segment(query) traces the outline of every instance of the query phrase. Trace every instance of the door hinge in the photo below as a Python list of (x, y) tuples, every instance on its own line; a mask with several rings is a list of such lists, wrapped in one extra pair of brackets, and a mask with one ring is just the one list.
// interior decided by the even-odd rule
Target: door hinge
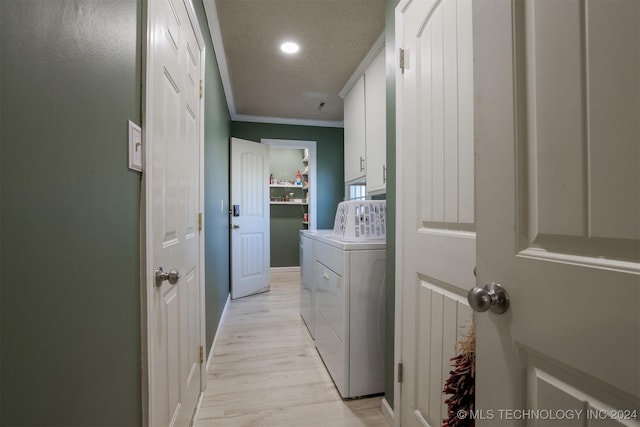
[(200, 346), (199, 355), (200, 364), (203, 364), (204, 362), (204, 347), (202, 346)]
[(199, 83), (199, 92), (200, 98), (203, 98), (203, 80), (200, 80)]
[(399, 51), (399, 64), (401, 71), (402, 69), (402, 74), (404, 74), (405, 66), (405, 53), (404, 49), (400, 48)]
[(398, 363), (397, 368), (397, 381), (400, 383), (402, 383), (403, 379), (403, 365), (402, 363)]
[(198, 230), (201, 231), (202, 231), (203, 225), (203, 215), (201, 211), (199, 214), (198, 212)]

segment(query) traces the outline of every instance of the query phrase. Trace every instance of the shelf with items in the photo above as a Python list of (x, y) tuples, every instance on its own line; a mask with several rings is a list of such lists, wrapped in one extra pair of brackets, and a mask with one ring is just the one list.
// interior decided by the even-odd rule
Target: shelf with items
[(276, 201), (272, 200), (271, 202), (270, 200), (270, 204), (275, 205), (292, 205), (303, 206), (307, 206), (308, 204), (302, 201)]
[[(313, 210), (311, 195), (310, 187), (311, 181), (310, 171), (313, 167), (309, 149), (301, 150), (294, 156), (289, 157), (282, 155), (286, 162), (280, 162), (279, 157), (272, 165), (269, 178), (270, 209), (272, 217), (282, 220), (279, 225), (285, 227), (281, 224), (291, 224), (286, 227), (293, 227), (294, 222), (298, 224), (298, 229), (307, 229), (315, 225), (315, 221), (309, 221), (310, 214)], [(293, 208), (290, 206), (298, 206)]]
[(305, 192), (303, 189), (302, 185), (296, 185), (288, 183), (286, 184), (270, 184), (270, 204), (296, 205), (301, 206), (307, 203)]
[(302, 216), (302, 224), (305, 229), (308, 229), (309, 225), (309, 211), (308, 196), (308, 192), (305, 192), (307, 198), (305, 203), (303, 203)]
[(289, 184), (270, 184), (270, 188), (301, 188), (305, 187), (303, 185)]
[(303, 191), (303, 195), (306, 202), (305, 207), (303, 207), (302, 221), (302, 225), (304, 229), (308, 229), (310, 225), (309, 216), (310, 184), (310, 178), (309, 173), (310, 169), (309, 160), (309, 150), (305, 149), (303, 152), (303, 157), (302, 161), (304, 166), (304, 169), (301, 174), (302, 178)]

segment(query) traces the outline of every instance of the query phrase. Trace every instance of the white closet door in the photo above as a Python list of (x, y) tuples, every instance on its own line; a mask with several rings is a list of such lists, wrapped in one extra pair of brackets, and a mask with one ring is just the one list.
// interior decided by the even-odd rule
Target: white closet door
[(479, 284), (498, 282), (506, 288), (512, 305), (503, 316), (491, 312), (478, 314), (476, 405), (494, 419), (479, 420), (478, 425), (519, 425), (525, 422), (504, 409), (539, 410), (571, 419), (543, 419), (545, 412), (535, 415), (526, 425), (575, 425), (638, 426), (640, 402), (640, 182), (640, 2), (621, 0), (506, 1), (474, 0), (474, 18), (478, 270)]

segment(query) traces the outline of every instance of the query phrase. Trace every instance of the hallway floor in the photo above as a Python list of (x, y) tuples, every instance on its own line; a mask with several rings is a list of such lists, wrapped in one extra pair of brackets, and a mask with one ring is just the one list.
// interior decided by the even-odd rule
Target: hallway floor
[(225, 315), (214, 350), (214, 355), (207, 377), (207, 385), (195, 427), (250, 426), (326, 426), (337, 427), (360, 426), (372, 427), (388, 425), (380, 409), (381, 397), (343, 401), (339, 395), (315, 348), (312, 340), (299, 314), (299, 272), (278, 272), (271, 275), (271, 291), (230, 302)]

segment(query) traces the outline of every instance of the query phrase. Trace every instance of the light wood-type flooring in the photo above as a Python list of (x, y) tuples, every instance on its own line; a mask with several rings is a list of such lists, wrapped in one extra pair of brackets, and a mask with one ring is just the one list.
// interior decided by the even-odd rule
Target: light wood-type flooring
[(351, 426), (389, 426), (380, 410), (381, 396), (371, 398), (342, 401), (329, 375), (299, 314), (299, 272), (271, 272), (271, 291), (230, 302), (220, 328), (207, 378), (207, 385), (196, 422), (196, 427), (251, 426), (297, 427), (318, 426), (344, 427)]

